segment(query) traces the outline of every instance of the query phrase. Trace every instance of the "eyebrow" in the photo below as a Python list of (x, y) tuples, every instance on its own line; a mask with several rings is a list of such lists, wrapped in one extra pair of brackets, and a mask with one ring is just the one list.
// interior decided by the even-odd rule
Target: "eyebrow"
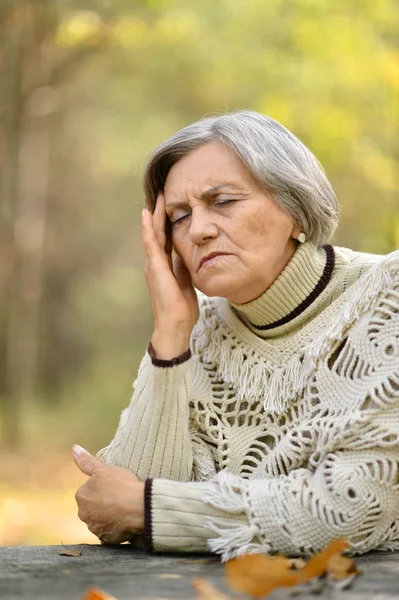
[[(211, 198), (216, 195), (218, 191), (226, 187), (235, 187), (235, 184), (231, 183), (222, 183), (217, 185), (210, 188), (202, 193), (200, 196), (201, 199), (206, 200)], [(170, 202), (167, 206), (168, 209), (173, 209), (178, 208), (185, 207), (189, 206), (187, 202)]]

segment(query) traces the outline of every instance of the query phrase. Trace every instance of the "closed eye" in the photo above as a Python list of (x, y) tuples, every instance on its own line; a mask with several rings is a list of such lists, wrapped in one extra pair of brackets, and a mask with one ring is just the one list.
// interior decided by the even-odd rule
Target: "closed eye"
[(173, 226), (183, 221), (183, 220), (189, 216), (189, 214), (184, 214), (186, 215), (183, 215), (170, 221), (171, 226)]
[[(223, 200), (215, 201), (213, 204), (214, 207), (222, 207), (226, 206), (235, 202), (237, 202), (237, 199), (226, 199), (228, 200)], [(170, 218), (171, 227), (172, 226), (179, 224), (185, 219), (190, 216), (191, 213), (187, 213), (180, 216), (176, 218)]]
[(231, 199), (227, 200), (222, 200), (214, 203), (216, 207), (223, 206), (230, 204), (237, 201), (235, 200), (237, 199)]

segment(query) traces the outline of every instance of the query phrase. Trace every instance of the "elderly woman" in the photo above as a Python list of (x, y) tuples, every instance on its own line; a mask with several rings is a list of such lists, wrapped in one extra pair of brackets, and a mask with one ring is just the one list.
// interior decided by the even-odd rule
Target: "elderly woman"
[(95, 457), (75, 446), (76, 463), (91, 477), (76, 494), (80, 516), (104, 543), (120, 543), (143, 531), (149, 548), (160, 551), (215, 551), (225, 559), (246, 552), (312, 553), (337, 537), (346, 537), (355, 552), (399, 547), (399, 251), (384, 257), (332, 246), (328, 243), (337, 225), (338, 207), (334, 191), (316, 158), (292, 133), (270, 118), (247, 110), (199, 121), (183, 129), (155, 149), (144, 172), (147, 208), (143, 212), (143, 239), (147, 259), (145, 271), (154, 314), (154, 331), (136, 380), (130, 405), (123, 411), (114, 440)]

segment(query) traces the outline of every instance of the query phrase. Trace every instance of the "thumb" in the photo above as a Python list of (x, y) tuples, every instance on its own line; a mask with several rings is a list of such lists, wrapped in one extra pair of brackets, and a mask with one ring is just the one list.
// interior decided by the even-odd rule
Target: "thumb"
[(79, 469), (86, 475), (90, 476), (94, 473), (95, 468), (103, 464), (103, 463), (93, 456), (86, 450), (78, 445), (74, 445), (72, 449), (72, 454), (75, 462)]

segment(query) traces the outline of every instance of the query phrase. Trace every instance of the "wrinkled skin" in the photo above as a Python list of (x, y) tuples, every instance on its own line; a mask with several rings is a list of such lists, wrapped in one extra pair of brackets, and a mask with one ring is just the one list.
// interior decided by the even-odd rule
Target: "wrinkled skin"
[(90, 531), (106, 544), (118, 544), (130, 540), (134, 535), (143, 531), (144, 527), (144, 483), (140, 482), (134, 474), (126, 468), (104, 464), (86, 451), (79, 454), (73, 453), (75, 463), (84, 474), (89, 476), (89, 480), (79, 488), (75, 495), (78, 506), (78, 517), (86, 523)]
[[(171, 169), (167, 177), (164, 191), (166, 212), (172, 225), (172, 239), (175, 250), (186, 266), (194, 286), (209, 296), (221, 296), (239, 304), (250, 302), (264, 293), (283, 270), (295, 252), (300, 229), (269, 194), (265, 191), (247, 169), (235, 152), (219, 141), (214, 141), (195, 150), (178, 161)], [(224, 252), (229, 254), (213, 262), (200, 266), (201, 260), (211, 252)]]
[[(234, 151), (218, 141), (200, 147), (178, 161), (169, 172), (163, 192), (159, 194), (154, 215), (144, 209), (142, 225), (143, 241), (146, 257), (145, 274), (154, 313), (154, 331), (151, 341), (157, 357), (167, 360), (179, 355), (188, 348), (192, 330), (198, 318), (198, 306), (194, 286), (209, 296), (220, 296), (239, 304), (247, 303), (263, 294), (275, 280), (294, 254), (300, 229), (253, 177)], [(144, 530), (144, 484), (128, 469), (103, 464), (88, 453), (84, 451), (74, 456), (75, 464), (90, 478), (76, 493), (80, 517), (103, 543), (117, 544), (130, 540), (134, 534)], [(171, 223), (173, 247), (177, 255), (174, 263), (165, 232), (166, 218)], [(202, 263), (203, 258), (214, 252), (226, 254)]]

